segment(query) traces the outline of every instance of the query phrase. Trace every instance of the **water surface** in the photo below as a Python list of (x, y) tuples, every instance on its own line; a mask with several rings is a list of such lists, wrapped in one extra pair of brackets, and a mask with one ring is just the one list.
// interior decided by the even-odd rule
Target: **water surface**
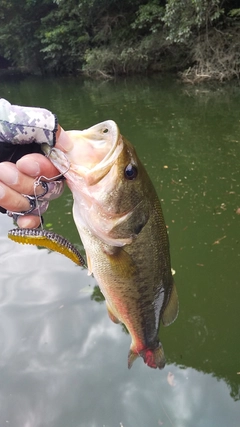
[[(135, 146), (153, 181), (161, 200), (170, 238), (172, 262), (180, 301), (180, 312), (177, 321), (167, 329), (162, 327), (161, 336), (167, 360), (166, 368), (161, 371), (150, 370), (140, 359), (135, 362), (131, 370), (127, 370), (127, 357), (131, 338), (123, 332), (121, 326), (113, 324), (108, 318), (104, 302), (100, 302), (95, 280), (62, 256), (34, 247), (17, 245), (7, 239), (7, 230), (12, 227), (11, 219), (1, 214), (0, 231), (1, 246), (0, 293), (0, 425), (32, 427), (144, 427), (148, 426), (207, 427), (238, 427), (240, 422), (240, 351), (239, 326), (240, 276), (240, 216), (236, 213), (240, 205), (240, 174), (239, 169), (240, 147), (240, 88), (236, 86), (220, 87), (187, 87), (170, 78), (137, 78), (107, 82), (76, 79), (27, 79), (16, 82), (0, 82), (0, 95), (13, 103), (46, 107), (56, 113), (64, 129), (83, 129), (103, 120), (112, 119), (118, 123), (121, 131)], [(81, 244), (71, 217), (71, 195), (67, 190), (63, 197), (53, 202), (45, 217), (45, 225), (64, 235), (81, 248)]]

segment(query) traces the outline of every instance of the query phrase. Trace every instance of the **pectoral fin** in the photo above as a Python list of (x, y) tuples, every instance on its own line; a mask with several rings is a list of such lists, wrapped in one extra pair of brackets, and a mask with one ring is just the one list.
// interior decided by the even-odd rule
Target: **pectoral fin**
[(117, 317), (114, 313), (108, 302), (109, 301), (106, 301), (106, 305), (109, 317), (113, 322), (117, 324), (120, 323), (119, 319)]
[(137, 274), (137, 267), (132, 258), (130, 254), (126, 252), (127, 251), (123, 248), (107, 246), (103, 246), (102, 249), (107, 257), (109, 262), (111, 266), (111, 271), (115, 278), (119, 277), (124, 280), (130, 279), (132, 277)]
[(86, 253), (87, 262), (88, 272), (88, 276), (92, 275), (93, 274), (92, 267), (91, 259), (87, 252)]
[(178, 297), (175, 283), (173, 283), (173, 285), (171, 293), (170, 298), (166, 307), (163, 313), (162, 318), (162, 322), (164, 326), (167, 326), (174, 322), (178, 315), (179, 307)]

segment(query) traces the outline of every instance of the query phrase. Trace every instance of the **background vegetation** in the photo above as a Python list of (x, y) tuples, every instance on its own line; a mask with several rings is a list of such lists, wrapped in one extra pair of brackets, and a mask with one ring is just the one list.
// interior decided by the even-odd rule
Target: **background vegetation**
[(240, 76), (240, 15), (239, 0), (126, 0), (0, 0), (0, 56), (8, 60), (13, 67), (32, 72), (64, 74), (84, 72), (106, 77), (120, 74), (174, 71), (180, 72), (183, 79), (191, 82), (206, 79), (228, 80)]

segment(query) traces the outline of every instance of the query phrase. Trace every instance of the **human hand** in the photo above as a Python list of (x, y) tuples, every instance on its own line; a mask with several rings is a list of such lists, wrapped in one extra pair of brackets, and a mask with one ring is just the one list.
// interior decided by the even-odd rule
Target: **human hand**
[[(42, 155), (37, 153), (28, 154), (20, 158), (15, 164), (8, 162), (4, 162), (0, 163), (0, 205), (8, 211), (13, 212), (24, 212), (30, 209), (29, 199), (22, 195), (39, 195), (43, 193), (43, 189), (41, 185), (34, 187), (37, 178), (43, 176), (47, 178), (53, 178), (59, 175), (59, 172), (47, 158)], [(17, 217), (17, 225), (22, 228), (35, 228), (39, 226), (40, 222), (40, 217), (36, 215), (26, 214)], [(65, 152), (71, 149), (72, 144), (71, 139), (67, 133), (59, 126), (59, 127), (56, 137), (57, 141), (55, 146)], [(63, 185), (58, 186), (57, 193), (52, 198), (49, 194), (49, 199), (54, 198), (62, 193)], [(44, 181), (43, 177), (40, 181)]]
[[(44, 175), (47, 179), (58, 175), (59, 173), (49, 160), (42, 155), (37, 153), (29, 154), (23, 157), (15, 164), (8, 162), (0, 163), (0, 205), (8, 211), (13, 212), (24, 212), (30, 210), (30, 204), (28, 199), (22, 195), (31, 195), (43, 193), (43, 187), (37, 186), (34, 190), (34, 184), (37, 177)], [(40, 217), (36, 215), (27, 214), (25, 215), (18, 216), (17, 221), (18, 226), (22, 228), (35, 228), (39, 226), (40, 222)]]

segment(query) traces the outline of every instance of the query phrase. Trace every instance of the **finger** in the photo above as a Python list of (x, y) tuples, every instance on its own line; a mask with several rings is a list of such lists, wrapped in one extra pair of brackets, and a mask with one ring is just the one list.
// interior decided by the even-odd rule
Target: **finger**
[(29, 200), (16, 191), (12, 189), (8, 186), (1, 182), (0, 183), (0, 205), (7, 210), (15, 212), (22, 212), (26, 211), (30, 209), (30, 205)]
[[(26, 194), (30, 195), (37, 194), (41, 194), (42, 190), (41, 186), (38, 186), (35, 191), (34, 182), (34, 178), (30, 177), (23, 173), (19, 171), (15, 164), (8, 162), (0, 163), (0, 181), (3, 185), (7, 186), (11, 189), (18, 193)], [(13, 197), (12, 193), (10, 192), (8, 197)], [(14, 205), (15, 204), (15, 200), (13, 200)], [(19, 200), (19, 196), (18, 198), (16, 200)]]
[(18, 170), (24, 174), (34, 178), (38, 177), (43, 176), (47, 178), (51, 178), (55, 177), (59, 175), (59, 172), (50, 161), (49, 159), (42, 155), (37, 153), (32, 153), (34, 154), (29, 154), (22, 157), (22, 158), (17, 161), (16, 165)]
[(17, 220), (17, 223), (20, 228), (37, 228), (40, 224), (40, 218), (37, 216), (29, 215), (25, 215), (27, 216), (19, 216)]

